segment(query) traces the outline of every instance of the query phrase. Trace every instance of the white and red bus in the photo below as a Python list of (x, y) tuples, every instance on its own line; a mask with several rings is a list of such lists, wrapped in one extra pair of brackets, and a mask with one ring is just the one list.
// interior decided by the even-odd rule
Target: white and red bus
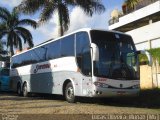
[(103, 97), (125, 95), (133, 95), (137, 94), (140, 88), (140, 75), (139, 69), (138, 54), (132, 39), (131, 36), (119, 32), (111, 31), (99, 30), (86, 28), (61, 37), (41, 44), (31, 49), (15, 55), (11, 59), (11, 69), (10, 73), (11, 81), (11, 86), (12, 90), (16, 91), (20, 95), (26, 96), (30, 93), (40, 93), (55, 94), (64, 95), (68, 102), (75, 102), (76, 96), (93, 97)]

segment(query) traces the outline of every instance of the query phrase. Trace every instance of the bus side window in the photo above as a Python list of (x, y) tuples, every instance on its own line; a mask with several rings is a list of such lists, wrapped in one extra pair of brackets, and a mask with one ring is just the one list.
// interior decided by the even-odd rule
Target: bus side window
[(61, 43), (61, 57), (62, 57), (74, 56), (74, 35), (69, 35), (71, 36), (68, 36), (64, 38), (62, 38)]
[(48, 43), (47, 57), (48, 60), (55, 59), (60, 57), (60, 41), (56, 41), (54, 42), (53, 42), (49, 44)]
[(84, 75), (91, 75), (91, 57), (89, 43), (89, 38), (87, 33), (85, 32), (80, 32), (82, 33), (77, 33), (76, 36), (76, 54), (77, 64), (79, 68)]

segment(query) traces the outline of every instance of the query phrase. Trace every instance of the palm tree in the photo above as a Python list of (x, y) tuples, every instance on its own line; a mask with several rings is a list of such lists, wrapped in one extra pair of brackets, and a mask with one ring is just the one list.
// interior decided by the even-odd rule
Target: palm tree
[(20, 19), (20, 13), (18, 13), (14, 8), (12, 12), (8, 11), (6, 8), (2, 7), (0, 7), (0, 39), (3, 39), (1, 38), (6, 37), (7, 48), (8, 46), (10, 49), (11, 55), (14, 55), (14, 47), (19, 49), (21, 52), (22, 48), (22, 40), (24, 40), (24, 43), (28, 43), (29, 47), (33, 47), (34, 45), (32, 40), (32, 36), (29, 30), (25, 28), (24, 29), (24, 25), (29, 25), (34, 28), (36, 28), (37, 24), (36, 21), (29, 19)]
[(69, 16), (69, 11), (68, 7), (71, 6), (78, 6), (83, 9), (86, 14), (90, 16), (92, 16), (94, 12), (100, 13), (104, 11), (105, 9), (105, 7), (101, 4), (101, 0), (23, 0), (19, 6), (16, 8), (20, 11), (21, 11), (26, 14), (32, 14), (39, 10), (43, 10), (42, 11), (40, 15), (40, 21), (38, 22), (45, 22), (49, 20), (52, 16), (52, 14), (56, 11), (58, 11), (59, 20), (60, 28), (60, 35), (62, 36), (64, 33), (64, 31), (67, 31), (69, 26), (70, 21)]
[(134, 9), (137, 4), (139, 1), (140, 0), (125, 0), (125, 2), (128, 8), (130, 9)]
[(2, 40), (0, 40), (0, 52), (4, 50), (4, 46), (3, 48), (4, 42), (3, 44)]
[(5, 51), (6, 43), (4, 40), (0, 40), (0, 61), (9, 61), (9, 56), (6, 55), (8, 55), (8, 51), (6, 49)]

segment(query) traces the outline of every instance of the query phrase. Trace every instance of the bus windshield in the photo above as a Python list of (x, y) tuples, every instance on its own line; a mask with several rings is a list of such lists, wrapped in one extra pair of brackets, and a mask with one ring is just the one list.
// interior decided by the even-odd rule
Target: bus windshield
[(138, 72), (139, 72), (138, 64), (138, 60), (135, 47), (134, 45), (131, 37), (127, 35), (118, 33), (98, 31), (99, 30), (92, 30), (91, 32), (91, 36), (92, 42), (96, 44), (98, 46), (99, 52), (99, 60), (97, 61), (93, 61), (94, 63), (94, 75), (98, 77), (106, 77), (111, 79), (124, 80), (138, 80), (139, 78)]

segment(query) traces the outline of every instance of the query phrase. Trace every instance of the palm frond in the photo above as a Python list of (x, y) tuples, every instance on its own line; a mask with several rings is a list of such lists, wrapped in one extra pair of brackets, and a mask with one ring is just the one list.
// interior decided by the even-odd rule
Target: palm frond
[(46, 3), (45, 7), (44, 7), (40, 16), (40, 22), (45, 22), (49, 20), (50, 18), (51, 20), (52, 15), (54, 12), (56, 8), (56, 4), (55, 6), (54, 1), (53, 1)]
[(2, 14), (0, 14), (0, 20), (3, 21), (7, 20), (6, 16)]
[(7, 23), (3, 22), (1, 23), (0, 24), (0, 31), (5, 30), (7, 29), (5, 24)]
[(3, 44), (2, 40), (0, 40), (0, 51), (3, 51), (4, 49), (4, 42)]
[(0, 39), (4, 37), (2, 36), (5, 36), (8, 32), (6, 27), (5, 24), (0, 24)]
[(65, 0), (64, 3), (68, 5), (75, 6), (76, 5), (76, 1), (74, 0)]
[(11, 16), (8, 20), (7, 18), (7, 23), (8, 27), (14, 29), (14, 26), (15, 28), (19, 20), (19, 15), (17, 13), (13, 12), (12, 12)]
[(18, 19), (20, 14), (14, 7), (13, 10), (11, 14), (14, 18)]
[(18, 36), (20, 39), (18, 39), (19, 50), (22, 51), (23, 47), (22, 46), (22, 41), (20, 37)]
[(75, 0), (76, 4), (76, 6), (78, 6), (82, 8), (86, 14), (92, 16), (94, 12), (101, 13), (105, 11), (105, 7), (104, 6), (101, 2), (101, 0)]
[(132, 9), (136, 6), (139, 1), (140, 0), (125, 0), (125, 2), (127, 6), (127, 7)]
[(22, 27), (17, 27), (16, 30), (17, 30), (17, 34), (19, 34), (23, 39), (25, 44), (27, 42), (30, 47), (33, 47), (34, 45), (32, 39), (33, 41), (32, 34), (29, 32), (30, 31)]
[(5, 8), (4, 7), (0, 7), (0, 20), (7, 20), (11, 15), (9, 11)]
[(25, 25), (29, 25), (33, 27), (34, 28), (38, 27), (37, 26), (37, 22), (33, 20), (29, 19), (23, 19), (19, 21), (18, 20), (17, 26)]
[(1, 31), (0, 34), (0, 39), (1, 39), (9, 33), (5, 31)]
[(22, 44), (20, 36), (15, 32), (13, 32), (13, 41), (15, 48), (19, 48), (20, 52), (22, 49)]
[(16, 8), (17, 11), (20, 11), (26, 14), (33, 14), (40, 9), (45, 5), (46, 0), (23, 0), (19, 6), (17, 7)]

